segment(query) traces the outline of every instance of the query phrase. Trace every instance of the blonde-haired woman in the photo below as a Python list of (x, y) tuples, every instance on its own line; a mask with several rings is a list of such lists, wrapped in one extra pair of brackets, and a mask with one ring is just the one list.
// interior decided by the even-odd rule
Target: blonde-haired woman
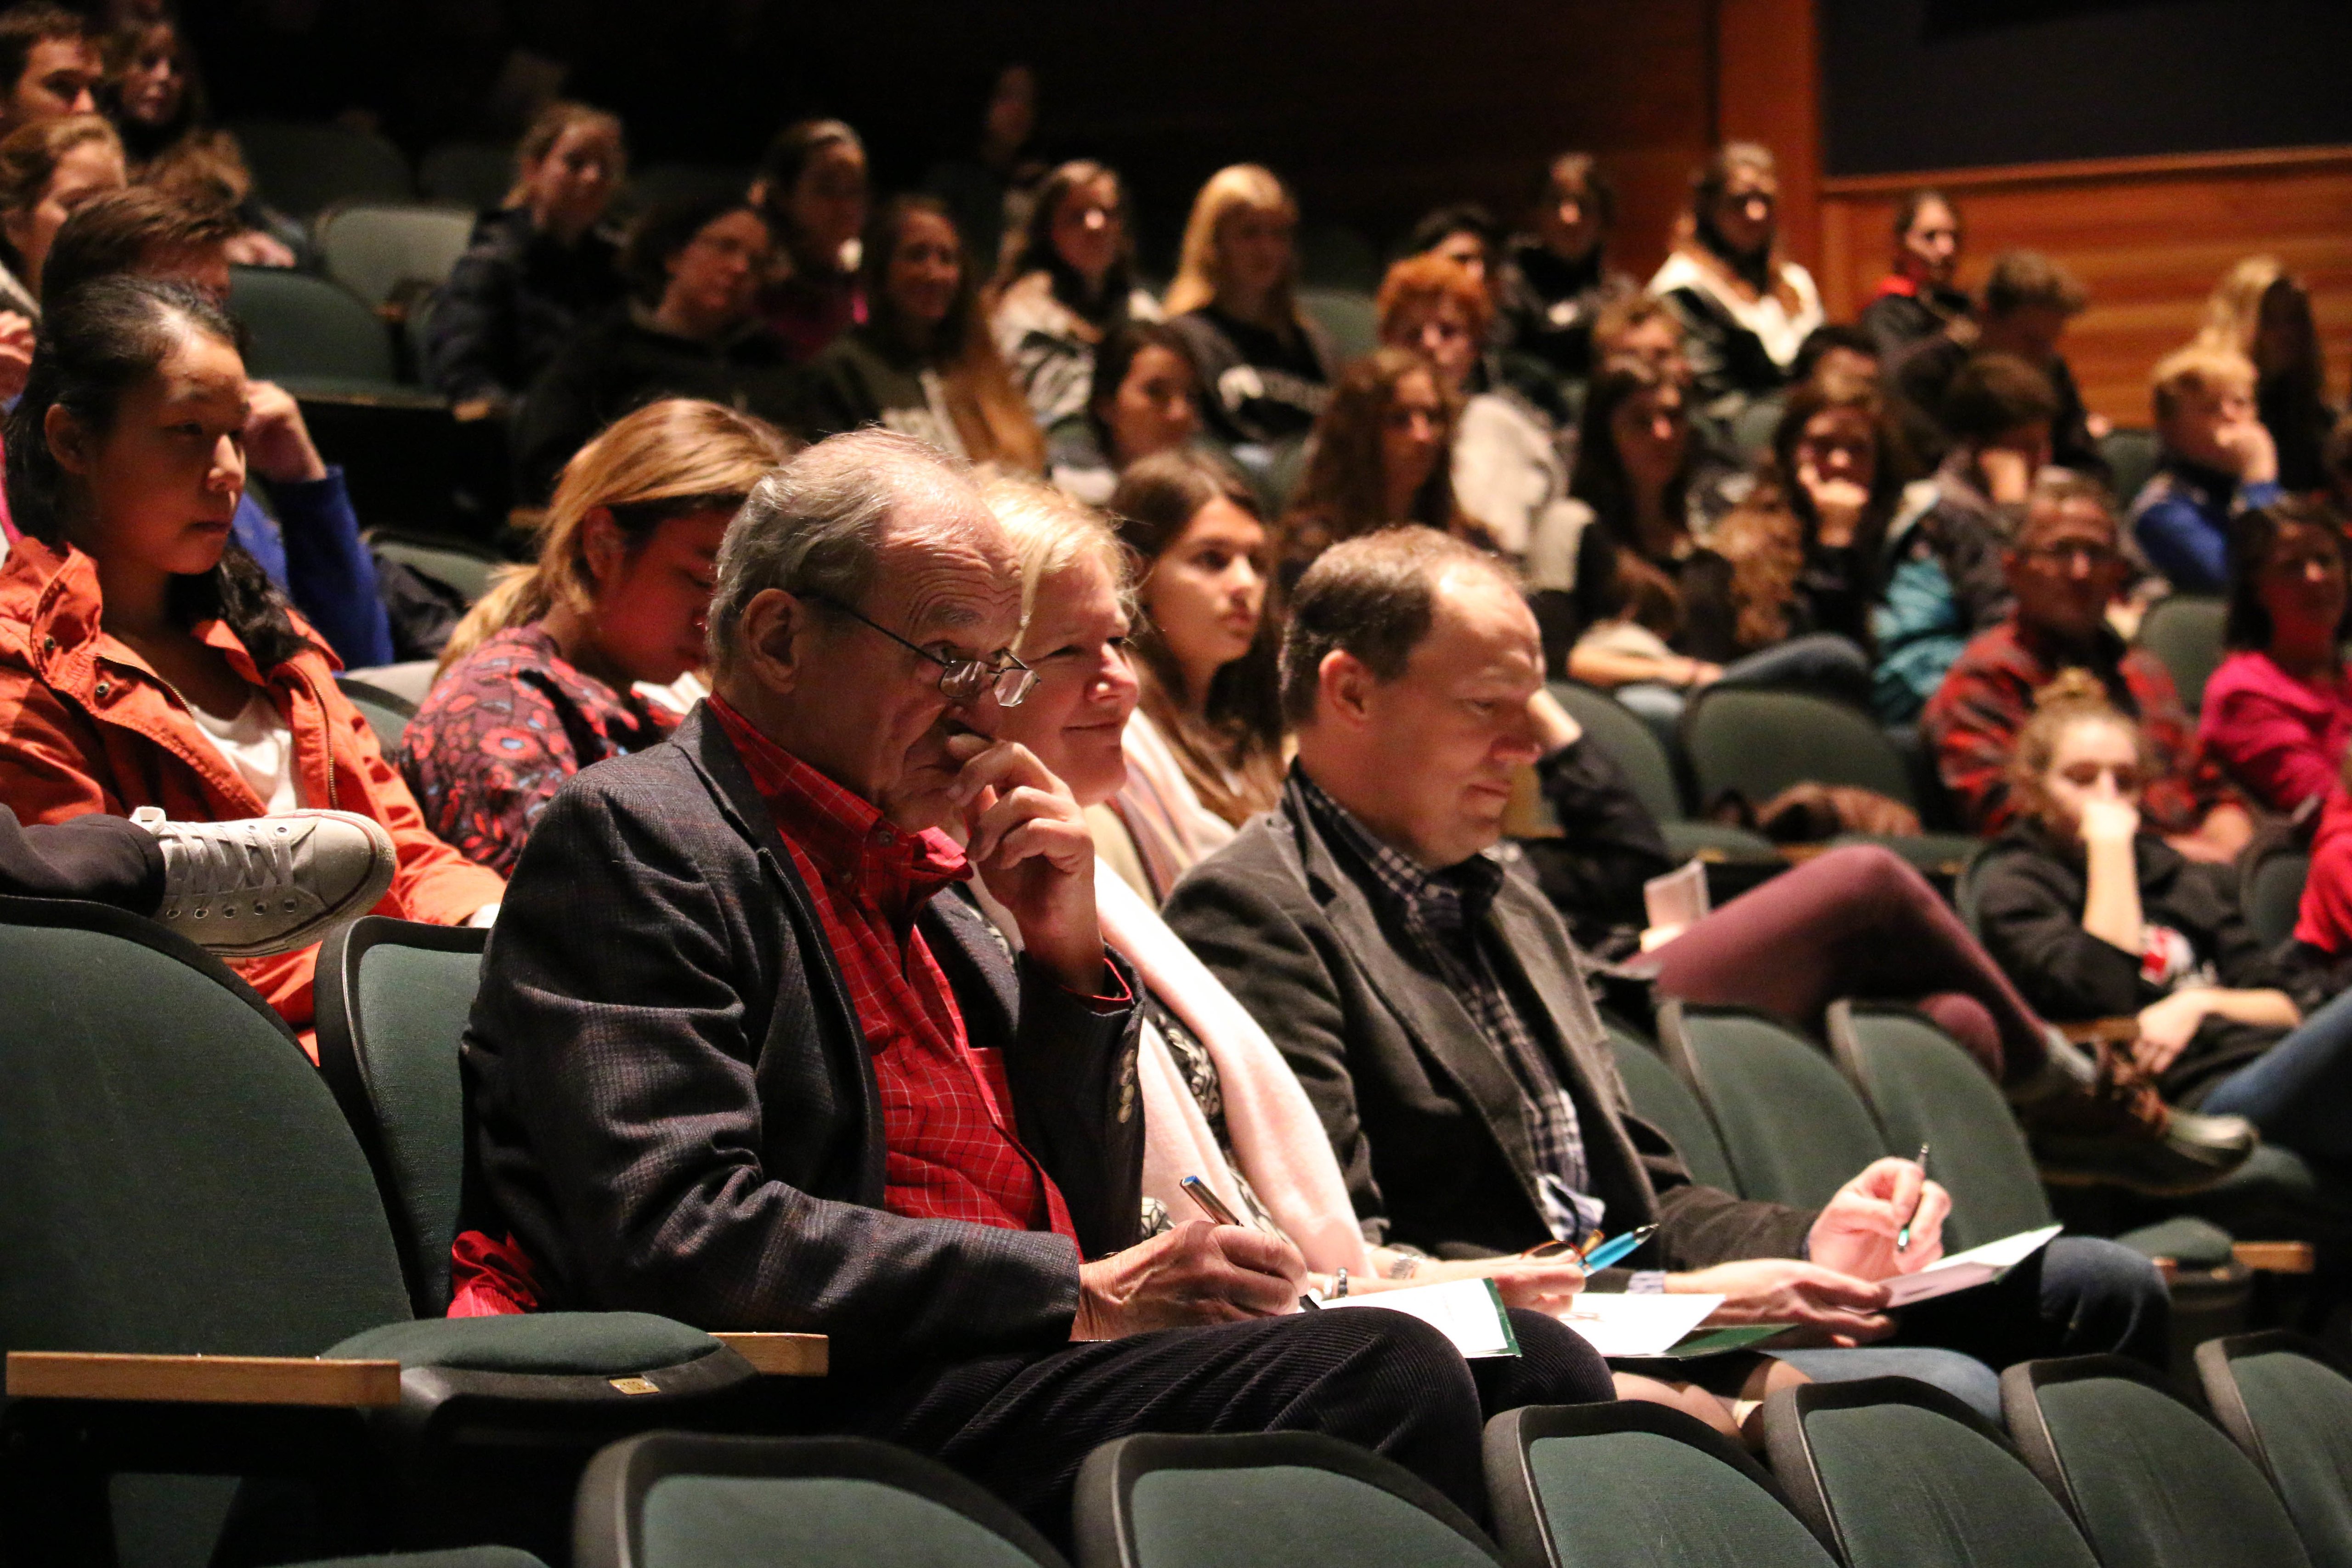
[(538, 561), (505, 574), (454, 632), (436, 682), (404, 735), (398, 763), (435, 832), (476, 862), (509, 872), (540, 813), (572, 773), (604, 758), (642, 749), (666, 737), (681, 715), (632, 689), (638, 684), (668, 685), (700, 666), (714, 557), (727, 525), (755, 483), (790, 454), (790, 441), (761, 421), (708, 402), (669, 398), (619, 419), (566, 465), (546, 517)]
[(425, 367), (427, 383), (470, 415), (501, 411), (517, 401), (580, 326), (615, 307), (627, 292), (616, 240), (601, 226), (627, 169), (623, 123), (605, 110), (575, 101), (557, 101), (540, 111), (518, 145), (516, 180), (500, 207), (479, 216), (467, 247), (432, 306)]
[(1207, 182), (1196, 198), (1183, 237), (1178, 274), (1166, 297), (1163, 310), (1191, 348), (1206, 395), (1205, 410), (1212, 431), (1232, 444), (1265, 443), (1306, 434), (1326, 402), (1339, 359), (1320, 329), (1300, 312), (1296, 300), (1296, 203), (1278, 177), (1261, 166), (1243, 163), (1222, 170)]
[(26, 125), (0, 141), (0, 309), (38, 321), (42, 268), (55, 237), (71, 213), (95, 196), (125, 186), (125, 150), (114, 129), (99, 114), (64, 116)]
[(2290, 492), (2299, 494), (2322, 488), (2328, 482), (2323, 452), (2337, 412), (2328, 403), (2324, 354), (2308, 291), (2275, 255), (2243, 258), (2226, 274), (2208, 300), (2197, 345), (2245, 355), (2257, 368), (2257, 412), (2276, 445), (2280, 484)]

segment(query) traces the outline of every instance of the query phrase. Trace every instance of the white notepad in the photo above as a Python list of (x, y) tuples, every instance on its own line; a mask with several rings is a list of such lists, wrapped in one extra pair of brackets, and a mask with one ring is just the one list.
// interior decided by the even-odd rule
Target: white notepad
[(1323, 1301), (1325, 1310), (1375, 1307), (1404, 1312), (1444, 1331), (1466, 1359), (1521, 1354), (1498, 1290), (1491, 1279), (1478, 1279), (1370, 1292)]
[(1568, 1309), (1554, 1315), (1583, 1337), (1604, 1357), (1645, 1357), (1661, 1355), (1685, 1338), (1724, 1302), (1722, 1295), (1600, 1292), (1586, 1290), (1576, 1295)]
[(2063, 1226), (2053, 1225), (2004, 1237), (1944, 1258), (1917, 1273), (1887, 1279), (1891, 1307), (1902, 1307), (1995, 1281), (2060, 1234)]

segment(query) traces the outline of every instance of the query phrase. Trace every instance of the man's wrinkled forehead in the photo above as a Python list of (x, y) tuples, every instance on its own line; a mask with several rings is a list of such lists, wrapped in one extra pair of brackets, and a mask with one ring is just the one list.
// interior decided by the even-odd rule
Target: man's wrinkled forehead
[(1019, 630), (1021, 596), (1018, 558), (998, 521), (982, 506), (966, 511), (894, 521), (886, 531), (877, 559), (878, 575), (875, 596), (897, 601), (914, 641), (944, 637), (987, 652), (1010, 643)]

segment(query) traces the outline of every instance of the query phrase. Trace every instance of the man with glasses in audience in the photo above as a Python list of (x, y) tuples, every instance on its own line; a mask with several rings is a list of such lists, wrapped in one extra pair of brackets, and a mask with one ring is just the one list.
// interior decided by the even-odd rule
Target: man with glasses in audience
[[(542, 815), (514, 872), (464, 1047), (488, 1199), (456, 1249), (457, 1312), (562, 1308), (649, 1310), (711, 1329), (828, 1333), (831, 1375), (774, 1391), (778, 1425), (890, 1439), (940, 1457), (1066, 1541), (1076, 1470), (1096, 1445), (1132, 1432), (1318, 1430), (1387, 1454), (1482, 1513), (1481, 1420), (1509, 1405), (1611, 1398), (1605, 1365), (1568, 1332), (1473, 1369), (1434, 1329), (1393, 1312), (1300, 1311), (1306, 1266), (1289, 1242), (1255, 1228), (1193, 1221), (1142, 1241), (1136, 978), (1103, 947), (1088, 829), (1068, 789), (995, 728), (1034, 678), (1009, 651), (1022, 626), (1016, 553), (962, 467), (905, 436), (867, 429), (819, 443), (761, 482), (727, 532), (709, 616), (714, 695), (667, 742), (581, 772)], [(1024, 938), (1013, 957), (951, 888), (978, 869)], [(937, 829), (961, 818), (969, 850)]]
[(1943, 779), (1973, 828), (1996, 833), (2014, 816), (2007, 772), (2015, 737), (2033, 710), (2035, 695), (2067, 668), (2083, 668), (2099, 679), (2116, 708), (2137, 721), (2157, 774), (2148, 780), (2141, 814), (2177, 850), (2192, 858), (2226, 863), (2249, 841), (2253, 824), (2214, 759), (2204, 755), (2168, 672), (2151, 652), (2130, 646), (2106, 623), (2106, 612), (2131, 573), (2105, 489), (2095, 481), (2059, 468), (2043, 472), (2032, 484), (2022, 525), (2003, 558), (2005, 578), (2016, 602), (2011, 616), (1968, 644), (1923, 711), (1922, 727)]

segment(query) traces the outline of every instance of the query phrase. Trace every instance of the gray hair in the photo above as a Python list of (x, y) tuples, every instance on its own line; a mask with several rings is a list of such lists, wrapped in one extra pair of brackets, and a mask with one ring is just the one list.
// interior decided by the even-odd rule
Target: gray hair
[(941, 513), (958, 513), (986, 525), (990, 520), (967, 466), (913, 437), (874, 427), (827, 437), (762, 478), (730, 524), (716, 559), (716, 586), (708, 617), (707, 644), (714, 672), (727, 674), (740, 659), (743, 615), (755, 596), (771, 587), (856, 607), (872, 586), (887, 527), (903, 511), (913, 510), (939, 520)]

